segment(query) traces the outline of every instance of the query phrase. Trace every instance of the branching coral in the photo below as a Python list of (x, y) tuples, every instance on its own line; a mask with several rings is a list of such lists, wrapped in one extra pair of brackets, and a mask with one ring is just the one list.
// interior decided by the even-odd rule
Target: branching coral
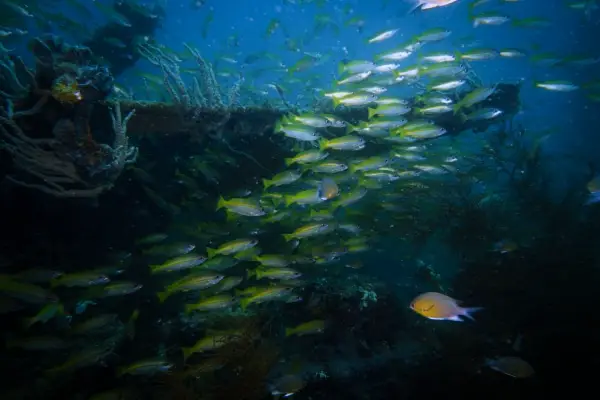
[(166, 90), (174, 103), (180, 106), (186, 111), (198, 111), (204, 108), (221, 110), (225, 110), (237, 105), (241, 79), (229, 89), (227, 103), (223, 99), (222, 89), (217, 81), (211, 64), (205, 60), (197, 49), (185, 45), (199, 67), (198, 77), (193, 77), (191, 84), (186, 84), (181, 75), (180, 68), (181, 60), (163, 51), (161, 47), (148, 43), (138, 44), (138, 52), (150, 62), (161, 69)]
[[(137, 154), (137, 148), (129, 145), (126, 133), (126, 123), (133, 114), (133, 110), (122, 120), (119, 104), (116, 104), (112, 115), (115, 138), (113, 147), (95, 144), (90, 136), (87, 140), (72, 142), (77, 135), (72, 121), (64, 119), (59, 121), (55, 126), (53, 138), (34, 139), (26, 135), (4, 109), (0, 113), (0, 147), (11, 154), (15, 168), (20, 175), (28, 176), (25, 181), (12, 175), (6, 178), (17, 185), (38, 190), (59, 197), (83, 198), (88, 197), (95, 197), (111, 187), (126, 165), (135, 161)], [(106, 179), (94, 180), (91, 176), (100, 171), (107, 171)]]
[[(24, 63), (20, 57), (10, 58), (6, 54), (0, 55), (0, 81), (2, 84), (0, 92), (0, 96), (6, 99), (15, 99), (25, 97), (30, 91), (32, 85), (35, 85), (35, 78), (33, 73)], [(24, 78), (29, 82), (23, 82)]]
[(34, 178), (38, 183), (25, 182), (13, 176), (7, 176), (7, 179), (18, 185), (41, 191), (59, 197), (95, 197), (108, 188), (104, 186), (91, 186), (80, 174), (74, 164), (58, 148), (58, 142), (54, 139), (33, 139), (24, 134), (20, 127), (4, 112), (5, 115), (0, 115), (0, 133), (2, 140), (0, 147), (12, 155), (14, 166), (19, 170)]
[[(129, 144), (126, 126), (134, 111), (122, 118), (119, 103), (111, 111), (114, 142), (112, 146), (95, 142), (89, 124), (89, 116), (94, 103), (105, 98), (112, 89), (113, 79), (108, 68), (95, 64), (90, 50), (85, 47), (67, 45), (55, 36), (49, 35), (32, 41), (31, 46), (36, 63), (35, 71), (28, 68), (20, 58), (0, 53), (0, 93), (4, 100), (0, 112), (0, 147), (12, 156), (14, 171), (6, 178), (15, 184), (59, 197), (95, 197), (112, 186), (126, 165), (134, 162), (137, 156), (137, 148)], [(61, 117), (48, 122), (50, 129), (30, 124), (25, 117), (43, 113), (46, 106), (61, 110)]]

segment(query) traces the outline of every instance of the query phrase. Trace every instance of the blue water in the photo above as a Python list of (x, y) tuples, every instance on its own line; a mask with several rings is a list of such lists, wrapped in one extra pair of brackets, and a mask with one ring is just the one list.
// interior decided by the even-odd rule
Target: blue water
[[(338, 64), (356, 60), (370, 60), (433, 27), (451, 30), (451, 37), (425, 46), (409, 59), (399, 62), (405, 68), (418, 62), (418, 56), (434, 52), (460, 53), (479, 47), (496, 49), (517, 48), (527, 56), (470, 62), (470, 66), (484, 85), (519, 84), (520, 109), (511, 122), (530, 146), (546, 133), (552, 133), (541, 144), (540, 179), (530, 184), (543, 186), (544, 199), (519, 198), (507, 178), (480, 153), (481, 165), (488, 169), (490, 179), (460, 181), (473, 183), (466, 197), (498, 196), (485, 207), (477, 203), (447, 202), (439, 192), (421, 198), (425, 205), (419, 216), (437, 215), (409, 232), (391, 229), (401, 224), (378, 208), (383, 198), (371, 198), (369, 205), (356, 211), (366, 221), (365, 234), (378, 244), (362, 260), (365, 267), (356, 274), (351, 269), (320, 266), (307, 297), (285, 309), (291, 312), (269, 314), (265, 337), (337, 307), (335, 328), (322, 340), (278, 343), (275, 366), (258, 376), (259, 395), (214, 396), (205, 398), (267, 399), (275, 377), (289, 372), (299, 353), (307, 359), (297, 368), (311, 384), (298, 398), (421, 398), (429, 396), (493, 397), (497, 390), (505, 398), (529, 398), (556, 386), (567, 369), (565, 385), (578, 377), (576, 357), (584, 357), (586, 372), (598, 367), (597, 328), (587, 328), (587, 318), (598, 323), (593, 294), (597, 283), (598, 204), (584, 205), (588, 180), (600, 171), (600, 117), (599, 86), (588, 90), (586, 84), (600, 80), (599, 10), (591, 9), (589, 15), (558, 0), (487, 1), (474, 12), (499, 11), (514, 20), (534, 17), (547, 21), (547, 26), (524, 28), (510, 25), (472, 27), (470, 2), (460, 0), (449, 6), (408, 14), (411, 3), (395, 0), (222, 0), (186, 1), (137, 2), (148, 10), (157, 4), (166, 11), (159, 28), (147, 39), (186, 59), (182, 67), (197, 68), (187, 54), (184, 43), (196, 49), (214, 68), (223, 91), (241, 83), (240, 106), (285, 108), (275, 87), (282, 88), (287, 102), (306, 112), (329, 91), (337, 90)], [(201, 234), (206, 220), (227, 231), (225, 238), (241, 235), (238, 224), (228, 225), (214, 216), (213, 195), (226, 185), (237, 189), (234, 172), (222, 186), (200, 180), (199, 196), (184, 198), (189, 204), (198, 201), (198, 209), (170, 220), (167, 211), (148, 208), (143, 190), (149, 187), (173, 203), (180, 192), (172, 173), (181, 171), (187, 158), (206, 155), (192, 145), (175, 142), (161, 147), (137, 137), (143, 162), (157, 182), (145, 186), (126, 170), (109, 201), (124, 214), (103, 214), (102, 202), (87, 204), (9, 193), (11, 226), (23, 227), (16, 245), (6, 238), (7, 255), (16, 248), (43, 266), (74, 263), (61, 258), (70, 248), (83, 269), (99, 267), (101, 254), (123, 249), (143, 227), (181, 226), (193, 221), (188, 229)], [(188, 346), (199, 337), (195, 326), (180, 324), (177, 309), (159, 308), (154, 295), (163, 282), (149, 279), (146, 260), (136, 248), (133, 262), (145, 272), (127, 275), (144, 283), (144, 293), (131, 302), (88, 305), (83, 314), (96, 310), (120, 312), (123, 324), (135, 307), (142, 310), (137, 339), (105, 363), (97, 363), (77, 381), (71, 377), (49, 384), (41, 370), (28, 373), (37, 360), (9, 351), (2, 372), (16, 365), (19, 387), (9, 387), (15, 398), (82, 398), (119, 386), (135, 387), (148, 397), (155, 385), (168, 388), (169, 398), (188, 398), (176, 380), (115, 380), (114, 367), (148, 356), (177, 357), (179, 366), (180, 346)], [(29, 32), (2, 39), (3, 45), (32, 65), (33, 59), (27, 45), (32, 38), (49, 32), (74, 45), (86, 41), (110, 19), (94, 8), (99, 4), (110, 7), (112, 1), (81, 1), (90, 14), (79, 12), (72, 2), (24, 2), (34, 17), (0, 20), (9, 31), (17, 27)], [(416, 293), (431, 289), (441, 282), (439, 288), (457, 292), (485, 309), (463, 325), (422, 319), (407, 309)], [(507, 353), (521, 354), (514, 343), (523, 335), (525, 353), (542, 378), (522, 384), (503, 375), (486, 375), (483, 358)], [(161, 69), (142, 58), (114, 79), (138, 101), (156, 101), (160, 97), (145, 98), (142, 73), (162, 78)], [(75, 234), (95, 251), (86, 253), (63, 237), (55, 239), (52, 232), (70, 229), (53, 220), (52, 226), (44, 226), (46, 215), (69, 215), (88, 230)], [(439, 139), (440, 145), (469, 153), (486, 147), (490, 131)], [(349, 287), (362, 293), (382, 290), (376, 307), (339, 300)], [(216, 149), (206, 163), (220, 172), (219, 150), (233, 159), (242, 151), (256, 155), (263, 150), (242, 139), (235, 154)], [(580, 87), (572, 92), (552, 92), (535, 87), (535, 81), (566, 80)], [(512, 238), (519, 242), (519, 250), (501, 256), (489, 243)], [(420, 93), (418, 86), (398, 85), (384, 95), (410, 98)], [(121, 217), (138, 216), (145, 224), (119, 227), (112, 232), (101, 222), (118, 225)], [(399, 29), (395, 37), (377, 44), (365, 43), (371, 36), (390, 29)], [(39, 9), (65, 15), (76, 27), (67, 30)], [(307, 55), (315, 55), (315, 65), (292, 74), (288, 70)], [(425, 265), (439, 274), (437, 284), (414, 273)], [(12, 329), (23, 316), (12, 313), (7, 338), (21, 337), (22, 332)], [(589, 56), (589, 65), (560, 64), (570, 56)], [(215, 247), (224, 237), (210, 234), (197, 242)], [(29, 237), (45, 237), (44, 250), (30, 249)], [(549, 66), (534, 59), (545, 52), (560, 60)], [(40, 357), (42, 370), (65, 360)], [(232, 368), (218, 377), (232, 380), (241, 369)], [(293, 150), (291, 144), (285, 153), (264, 157), (279, 162)], [(360, 30), (346, 22), (357, 16), (365, 21)], [(333, 306), (321, 297), (327, 289), (333, 294)], [(26, 397), (29, 375), (37, 390)], [(425, 354), (431, 364), (420, 364), (413, 360)], [(390, 228), (390, 234), (370, 230), (371, 226)], [(418, 227), (428, 234), (412, 242)], [(19, 263), (13, 259), (7, 272), (14, 273)], [(144, 146), (158, 148), (158, 153), (144, 153)], [(416, 195), (405, 202), (413, 206), (421, 199)], [(275, 20), (277, 25), (271, 35), (266, 28)], [(551, 208), (565, 200), (570, 208)], [(41, 218), (25, 206), (35, 204)], [(182, 229), (169, 238), (187, 237)], [(447, 207), (447, 214), (426, 207)], [(251, 189), (257, 194), (262, 175)], [(587, 355), (582, 348), (595, 339)], [(488, 220), (479, 227), (477, 217)], [(51, 395), (40, 395), (47, 386)], [(53, 333), (47, 325), (40, 332)], [(444, 393), (446, 387), (459, 392)]]

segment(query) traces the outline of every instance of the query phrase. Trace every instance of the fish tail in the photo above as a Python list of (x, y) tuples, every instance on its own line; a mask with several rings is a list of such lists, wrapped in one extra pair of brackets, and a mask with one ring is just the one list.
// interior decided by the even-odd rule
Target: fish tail
[(22, 323), (22, 325), (24, 329), (28, 329), (36, 322), (34, 318), (23, 318)]
[(281, 199), (275, 198), (273, 199), (272, 200), (273, 204), (275, 207), (279, 207), (280, 206), (282, 202)]
[(160, 303), (163, 303), (170, 295), (171, 294), (167, 291), (163, 292), (158, 292), (157, 295)]
[(275, 125), (274, 130), (275, 133), (281, 132), (282, 130), (282, 120), (278, 120)]
[(285, 196), (284, 199), (285, 206), (288, 207), (294, 204), (295, 200), (293, 196)]
[(119, 377), (120, 377), (124, 375), (126, 371), (126, 368), (124, 367), (119, 367), (118, 369), (117, 367), (116, 376)]
[(216, 256), (217, 255), (217, 251), (218, 250), (207, 247), (206, 249), (208, 258), (212, 258)]
[(295, 332), (294, 333), (294, 328), (285, 328), (285, 336), (288, 337), (294, 334)]
[(188, 314), (192, 312), (194, 310), (195, 306), (194, 304), (189, 304), (185, 305), (185, 313)]
[(368, 119), (370, 119), (376, 115), (377, 115), (377, 110), (374, 108), (368, 108)]
[(483, 309), (483, 307), (471, 307), (467, 308), (463, 308), (462, 311), (462, 315), (474, 321), (476, 321), (475, 320), (471, 314), (475, 312), (479, 311)]
[[(264, 189), (268, 189), (271, 185), (272, 187), (272, 181), (267, 179), (263, 179), (263, 183)], [(286, 160), (286, 164), (287, 166), (287, 162)]]
[(283, 236), (286, 242), (292, 240), (294, 237), (294, 235), (292, 234), (283, 234)]
[(333, 108), (336, 109), (341, 103), (341, 99), (337, 98), (333, 98), (332, 100), (333, 104)]
[(249, 279), (257, 275), (256, 272), (256, 270), (252, 270), (248, 269), (246, 270), (247, 278), (248, 279)]
[(462, 105), (460, 102), (452, 106), (453, 110), (453, 114), (455, 115), (461, 110), (462, 106)]
[(227, 209), (226, 217), (226, 221), (228, 222), (232, 222), (236, 221), (238, 217), (237, 214), (234, 213), (228, 210)]
[(327, 140), (325, 139), (320, 139), (318, 145), (319, 143), (319, 149), (321, 150), (325, 150), (327, 147)]
[(182, 350), (184, 362), (193, 354), (193, 348), (191, 347), (187, 348), (182, 348)]
[(346, 134), (349, 134), (357, 130), (356, 126), (353, 125), (349, 123), (347, 123), (346, 128)]
[(284, 161), (286, 166), (289, 166), (294, 163), (294, 159), (292, 158), (285, 158)]
[(220, 195), (217, 203), (216, 210), (216, 211), (220, 210), (220, 209), (225, 207), (226, 206), (226, 202), (224, 198), (221, 196)]
[(251, 302), (251, 298), (245, 298), (240, 301), (240, 305), (242, 309), (243, 310), (245, 311), (247, 307)]

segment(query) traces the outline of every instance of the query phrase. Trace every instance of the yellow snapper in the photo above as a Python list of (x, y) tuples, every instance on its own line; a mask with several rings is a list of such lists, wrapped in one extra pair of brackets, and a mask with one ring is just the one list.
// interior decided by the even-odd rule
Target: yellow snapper
[(331, 231), (333, 227), (328, 224), (324, 223), (312, 223), (303, 226), (297, 229), (293, 233), (287, 234), (283, 234), (284, 239), (287, 241), (294, 239), (298, 239), (305, 238), (327, 233), (327, 232)]
[(195, 311), (206, 311), (217, 310), (229, 307), (235, 303), (235, 298), (228, 294), (224, 294), (206, 298), (201, 300), (197, 303), (193, 304), (187, 304), (185, 307), (185, 312), (188, 313)]
[(192, 268), (200, 265), (205, 262), (207, 258), (205, 256), (194, 254), (189, 254), (182, 256), (171, 259), (162, 264), (158, 265), (150, 265), (151, 274), (168, 272), (179, 271)]
[(266, 288), (253, 288), (253, 294), (241, 300), (240, 305), (244, 311), (249, 305), (254, 304), (259, 304), (268, 301), (280, 299), (285, 298), (291, 294), (293, 288), (290, 287), (273, 286)]
[(240, 215), (245, 216), (255, 217), (265, 215), (266, 213), (257, 201), (251, 199), (237, 198), (233, 198), (229, 200), (226, 200), (221, 196), (218, 201), (216, 209), (217, 211), (222, 208), (226, 208), (227, 210)]
[(295, 156), (291, 158), (287, 158), (284, 160), (286, 165), (291, 165), (295, 163), (304, 164), (316, 162), (320, 161), (324, 159), (328, 156), (328, 153), (317, 150), (311, 150), (304, 152), (300, 153)]
[(300, 205), (317, 204), (322, 202), (323, 200), (320, 198), (318, 189), (310, 189), (291, 195), (284, 196), (286, 207), (296, 203)]
[(208, 248), (207, 246), (207, 253), (209, 258), (212, 258), (218, 255), (229, 255), (244, 251), (254, 247), (258, 244), (258, 240), (254, 239), (237, 239), (223, 244), (216, 249)]
[(216, 335), (208, 336), (203, 338), (199, 340), (191, 347), (182, 347), (184, 362), (194, 353), (201, 353), (206, 351), (218, 349), (236, 338), (229, 334), (218, 334)]
[(324, 332), (325, 328), (325, 321), (321, 320), (316, 320), (304, 323), (292, 328), (285, 328), (285, 335), (286, 337), (294, 335), (301, 336), (309, 334), (313, 334), (320, 333)]
[(0, 293), (13, 298), (32, 304), (43, 304), (58, 301), (58, 298), (52, 293), (38, 286), (27, 283), (18, 282), (7, 278), (1, 275), (0, 280)]
[(294, 279), (299, 278), (302, 274), (294, 269), (281, 267), (279, 268), (258, 268), (254, 270), (248, 270), (248, 278), (255, 276), (258, 280), (265, 278), (273, 280), (286, 279)]
[(163, 360), (142, 360), (133, 363), (127, 366), (117, 368), (117, 376), (130, 375), (153, 375), (159, 373), (164, 373), (170, 371), (173, 366), (173, 364)]
[(361, 150), (365, 147), (366, 143), (364, 139), (358, 136), (347, 135), (332, 139), (328, 140), (321, 140), (319, 144), (321, 149), (321, 150), (330, 149), (338, 150), (355, 151)]
[(193, 274), (185, 277), (167, 286), (165, 291), (156, 293), (160, 302), (163, 302), (174, 293), (205, 289), (219, 283), (225, 276), (215, 273), (204, 273), (202, 274)]
[(285, 185), (290, 184), (297, 181), (302, 176), (302, 172), (293, 170), (285, 171), (275, 175), (272, 179), (263, 179), (263, 185), (265, 189), (267, 189), (272, 186), (276, 186), (276, 187)]
[(85, 287), (97, 285), (101, 285), (110, 282), (110, 280), (106, 275), (93, 272), (84, 272), (78, 273), (66, 274), (62, 275), (57, 278), (51, 280), (51, 287), (65, 286), (68, 287)]

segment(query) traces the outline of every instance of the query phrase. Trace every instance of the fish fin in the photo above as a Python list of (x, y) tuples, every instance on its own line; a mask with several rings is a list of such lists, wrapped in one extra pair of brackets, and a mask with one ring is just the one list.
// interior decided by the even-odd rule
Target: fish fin
[(475, 321), (471, 314), (475, 312), (479, 311), (483, 309), (483, 307), (470, 307), (468, 308), (462, 308), (462, 312), (461, 315), (462, 315), (470, 319), (470, 320)]
[(414, 6), (407, 12), (407, 15), (413, 14), (422, 7), (422, 6), (426, 4), (422, 1), (418, 0), (419, 1), (416, 1)]
[(281, 132), (282, 130), (282, 121), (280, 120), (278, 120), (275, 125), (274, 130), (275, 133)]

